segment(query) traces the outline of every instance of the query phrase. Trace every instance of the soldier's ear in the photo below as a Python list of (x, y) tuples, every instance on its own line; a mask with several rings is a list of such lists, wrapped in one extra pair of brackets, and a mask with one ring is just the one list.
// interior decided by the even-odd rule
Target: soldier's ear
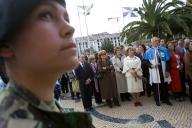
[(14, 56), (12, 55), (14, 54), (12, 49), (7, 45), (0, 45), (0, 57), (7, 58)]

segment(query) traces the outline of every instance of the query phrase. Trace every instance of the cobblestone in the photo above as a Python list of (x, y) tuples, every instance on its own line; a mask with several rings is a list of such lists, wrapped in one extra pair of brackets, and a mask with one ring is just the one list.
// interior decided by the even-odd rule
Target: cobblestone
[[(175, 128), (192, 128), (192, 105), (188, 100), (184, 102), (179, 102), (171, 101), (173, 104), (173, 106), (168, 106), (165, 104), (161, 104), (160, 108), (156, 106), (153, 100), (153, 98), (142, 97), (141, 100), (144, 106), (140, 107), (134, 107), (133, 103), (131, 102), (122, 102), (120, 107), (114, 107), (111, 109), (106, 106), (107, 105), (96, 106), (93, 99), (94, 112), (91, 112), (93, 119), (93, 124), (98, 128)], [(62, 100), (62, 105), (63, 103), (64, 108), (74, 108), (76, 112), (77, 111), (84, 111), (82, 104), (82, 102), (76, 102), (73, 100), (68, 99), (66, 100)]]

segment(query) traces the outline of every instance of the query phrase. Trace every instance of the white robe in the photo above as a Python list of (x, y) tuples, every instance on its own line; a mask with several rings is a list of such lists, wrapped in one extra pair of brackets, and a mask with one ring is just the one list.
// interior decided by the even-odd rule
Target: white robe
[(128, 92), (131, 93), (136, 93), (141, 92), (143, 91), (143, 87), (142, 80), (141, 78), (137, 78), (137, 81), (134, 76), (131, 75), (130, 70), (130, 69), (134, 68), (137, 72), (138, 75), (140, 76), (144, 75), (142, 73), (141, 65), (141, 61), (138, 57), (134, 56), (135, 57), (131, 58), (129, 56), (125, 58), (124, 61), (123, 72), (121, 73), (125, 73), (126, 78), (127, 82)]
[[(149, 68), (150, 79), (149, 80), (149, 81), (152, 86), (152, 83), (161, 83), (159, 69), (157, 68)], [(166, 68), (166, 62), (165, 61), (161, 61), (161, 64), (164, 78), (164, 82), (166, 82), (170, 83), (171, 81), (171, 79), (170, 74), (168, 78), (167, 78), (165, 74), (166, 70), (165, 72)], [(157, 64), (158, 64), (158, 60), (156, 54), (153, 60), (150, 60), (150, 62), (152, 65)], [(160, 53), (155, 53), (158, 54)]]

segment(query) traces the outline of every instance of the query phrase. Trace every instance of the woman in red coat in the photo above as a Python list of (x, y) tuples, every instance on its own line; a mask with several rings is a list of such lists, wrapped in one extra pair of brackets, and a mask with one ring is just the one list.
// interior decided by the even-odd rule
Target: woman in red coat
[(168, 48), (170, 51), (170, 64), (169, 62), (170, 72), (171, 78), (172, 80), (170, 84), (170, 89), (173, 94), (174, 94), (176, 101), (182, 101), (184, 100), (182, 96), (182, 88), (180, 74), (179, 72), (182, 66), (180, 62), (180, 57), (179, 55), (175, 53), (175, 47), (173, 43), (171, 42), (168, 43)]

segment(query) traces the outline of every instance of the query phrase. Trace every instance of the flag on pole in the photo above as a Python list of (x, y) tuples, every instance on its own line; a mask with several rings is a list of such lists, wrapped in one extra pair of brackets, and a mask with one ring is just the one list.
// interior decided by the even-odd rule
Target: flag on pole
[(78, 13), (85, 15), (85, 16), (90, 15), (91, 9), (93, 8), (93, 4), (89, 5), (91, 6), (77, 6), (78, 8)]
[(119, 21), (119, 17), (111, 17), (107, 18), (109, 22), (111, 20), (116, 20), (118, 22)]
[(123, 7), (122, 9), (123, 17), (129, 16), (130, 17), (138, 17), (138, 9), (134, 7)]

